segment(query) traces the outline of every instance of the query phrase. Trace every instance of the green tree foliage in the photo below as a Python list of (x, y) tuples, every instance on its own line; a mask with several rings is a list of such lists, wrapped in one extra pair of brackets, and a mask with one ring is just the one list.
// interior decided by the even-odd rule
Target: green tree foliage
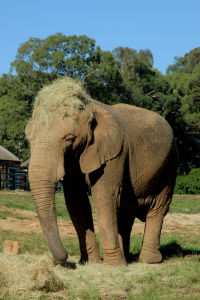
[(84, 35), (80, 36), (66, 36), (60, 32), (42, 39), (38, 38), (31, 38), (20, 46), (17, 52), (15, 60), (11, 63), (11, 71), (9, 75), (4, 74), (0, 79), (0, 144), (24, 160), (28, 157), (28, 146), (25, 139), (24, 130), (26, 123), (31, 115), (33, 102), (36, 94), (43, 86), (60, 76), (68, 76), (82, 80), (87, 90), (94, 99), (110, 104), (122, 102), (138, 106), (155, 111), (168, 120), (174, 131), (180, 154), (180, 173), (188, 172), (194, 167), (198, 167), (200, 163), (199, 151), (200, 129), (200, 48), (196, 48), (182, 57), (176, 57), (174, 64), (168, 67), (167, 75), (161, 74), (158, 70), (153, 68), (153, 55), (149, 49), (139, 51), (126, 47), (118, 47), (111, 52), (101, 50), (94, 40)]
[(180, 111), (183, 122), (178, 141), (180, 146), (180, 158), (181, 162), (182, 172), (187, 172), (191, 169), (196, 166), (200, 166), (200, 47), (194, 49), (182, 57), (175, 57), (175, 63), (169, 66), (167, 71), (168, 75), (167, 76), (171, 82), (173, 90), (173, 94), (177, 97), (180, 103)]
[(85, 36), (66, 36), (60, 33), (53, 35), (51, 35), (44, 39), (35, 38), (31, 38), (20, 46), (17, 53), (15, 61), (11, 65), (11, 71), (15, 71), (20, 79), (25, 84), (27, 89), (29, 89), (29, 93), (33, 95), (43, 86), (59, 76), (69, 76), (75, 78), (83, 78), (86, 73), (92, 55), (95, 50), (95, 41)]
[(30, 106), (28, 101), (26, 101), (26, 91), (22, 87), (20, 82), (17, 77), (3, 75), (0, 79), (0, 144), (2, 145), (15, 154), (21, 159), (26, 159), (28, 154), (28, 144), (25, 138), (25, 134), (24, 132), (25, 126), (30, 115)]
[(129, 95), (128, 103), (148, 109), (152, 110), (158, 113), (168, 120), (173, 128), (176, 136), (180, 128), (180, 125), (182, 122), (181, 116), (179, 111), (180, 107), (180, 103), (178, 98), (173, 94), (173, 90), (171, 85), (170, 80), (163, 75), (157, 70), (153, 68), (153, 56), (150, 50), (141, 50), (138, 52), (134, 49), (119, 47), (114, 50), (113, 52), (119, 65), (123, 79), (125, 88)]
[[(56, 35), (51, 35), (44, 39), (31, 38), (26, 42), (22, 44), (18, 50), (15, 61), (11, 65), (13, 69), (15, 69), (18, 75), (22, 75), (31, 76), (36, 72), (38, 76), (44, 73), (48, 74), (52, 76), (59, 75), (75, 77), (83, 77), (87, 70), (89, 58), (95, 49), (95, 41), (91, 39), (86, 36), (66, 36), (60, 33), (54, 34)], [(42, 76), (41, 78), (41, 82), (45, 83)]]
[(183, 57), (175, 57), (176, 61), (174, 65), (169, 66), (167, 71), (172, 82), (175, 94), (180, 98), (181, 102), (181, 111), (183, 115), (186, 122), (189, 125), (200, 128), (200, 47), (196, 48), (188, 53)]
[(175, 190), (174, 192), (177, 194), (200, 194), (200, 168), (196, 168), (192, 170), (191, 170), (189, 174), (185, 176), (178, 176), (177, 179), (176, 183)]
[(153, 91), (152, 82), (147, 79), (152, 79), (154, 72), (152, 69), (153, 59), (151, 52), (148, 50), (140, 50), (137, 54), (137, 51), (129, 48), (120, 47), (113, 50), (113, 53), (117, 62), (118, 62), (119, 67), (129, 98), (127, 101), (128, 103), (133, 104), (140, 106), (144, 106), (144, 101), (148, 107), (148, 101), (146, 101), (145, 96), (148, 96), (148, 93)]
[(102, 102), (110, 104), (121, 102), (127, 97), (126, 92), (121, 74), (119, 68), (118, 64), (115, 59), (112, 53), (108, 51), (102, 51), (101, 52), (99, 48), (94, 54), (92, 59), (90, 60), (90, 64), (88, 67), (87, 73), (84, 78), (84, 82), (85, 86), (92, 97)]
[(16, 58), (11, 64), (11, 70), (15, 75), (3, 75), (0, 79), (0, 144), (4, 146), (9, 150), (16, 154), (19, 158), (26, 159), (28, 156), (28, 150), (24, 132), (25, 126), (28, 120), (31, 115), (33, 102), (36, 94), (41, 88), (59, 76), (69, 76), (82, 79), (87, 73), (88, 67), (97, 56), (92, 53), (101, 52), (100, 48), (96, 49), (94, 40), (84, 36), (64, 36), (61, 32), (43, 39), (35, 38), (31, 38), (20, 46), (17, 52)]

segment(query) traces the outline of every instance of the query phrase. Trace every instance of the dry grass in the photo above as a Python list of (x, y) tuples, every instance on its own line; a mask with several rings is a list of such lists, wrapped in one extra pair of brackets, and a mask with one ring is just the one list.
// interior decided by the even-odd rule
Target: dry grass
[(47, 256), (22, 255), (18, 256), (15, 255), (11, 256), (1, 253), (0, 256), (0, 261), (1, 265), (0, 270), (1, 277), (0, 278), (0, 287), (1, 285), (0, 293), (1, 297), (4, 296), (11, 297), (11, 299), (37, 299), (43, 292), (45, 293), (62, 291), (64, 289), (64, 285), (62, 281), (56, 276), (53, 270), (53, 266)]
[(141, 263), (134, 263), (126, 267), (111, 267), (103, 265), (89, 265), (81, 266), (77, 264), (77, 258), (72, 258), (78, 268), (75, 269), (65, 268), (59, 265), (54, 266), (52, 261), (50, 255), (37, 256), (31, 255), (10, 256), (0, 253), (0, 291), (1, 299), (75, 299), (92, 299), (173, 299), (199, 299), (200, 293), (200, 281), (199, 266), (200, 260), (198, 256), (191, 258), (183, 259), (173, 259), (163, 264), (153, 265), (149, 265)]
[[(43, 124), (49, 125), (53, 119), (52, 113), (57, 114), (61, 118), (67, 118), (72, 122), (75, 111), (87, 110), (86, 105), (91, 103), (91, 98), (86, 92), (80, 81), (74, 80), (68, 77), (64, 77), (56, 80), (49, 85), (44, 87), (38, 94), (35, 100), (33, 114), (32, 119), (29, 123), (26, 129), (26, 134), (29, 140), (39, 128)], [(88, 111), (88, 112), (92, 117), (92, 112)]]
[(39, 109), (41, 114), (44, 113), (45, 115), (54, 110), (58, 110), (61, 114), (63, 112), (63, 108), (69, 108), (69, 113), (73, 114), (74, 109), (78, 109), (80, 110), (84, 109), (86, 104), (90, 103), (90, 98), (83, 87), (80, 81), (74, 80), (68, 77), (64, 77), (55, 81), (51, 84), (43, 88), (38, 94), (36, 98), (34, 106), (34, 110)]

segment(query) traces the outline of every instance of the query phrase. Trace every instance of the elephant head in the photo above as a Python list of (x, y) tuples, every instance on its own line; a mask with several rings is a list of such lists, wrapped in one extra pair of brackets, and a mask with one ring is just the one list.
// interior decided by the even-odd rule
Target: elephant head
[(55, 190), (56, 184), (68, 171), (67, 159), (68, 155), (74, 159), (80, 167), (81, 172), (86, 174), (90, 173), (99, 168), (108, 160), (117, 156), (122, 148), (123, 140), (123, 131), (120, 122), (112, 111), (109, 106), (100, 103), (91, 99), (79, 83), (71, 79), (65, 77), (42, 89), (38, 95), (35, 102), (32, 118), (26, 128), (26, 134), (31, 146), (31, 156), (29, 170), (29, 177), (31, 189), (39, 220), (49, 248), (56, 260), (63, 262), (66, 260), (68, 255), (62, 244), (59, 235), (56, 216), (55, 203)]

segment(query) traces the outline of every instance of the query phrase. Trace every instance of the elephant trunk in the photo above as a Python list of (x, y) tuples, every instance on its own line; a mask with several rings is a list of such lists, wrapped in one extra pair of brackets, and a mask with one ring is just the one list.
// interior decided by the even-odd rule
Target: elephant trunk
[[(62, 243), (60, 239), (57, 222), (56, 212), (55, 205), (55, 184), (50, 181), (42, 179), (41, 173), (40, 175), (40, 179), (34, 180), (31, 179), (31, 170), (29, 174), (31, 189), (38, 217), (44, 234), (49, 248), (52, 254), (58, 263), (62, 263), (67, 260), (68, 254), (64, 248)], [(35, 173), (34, 176), (35, 178)]]

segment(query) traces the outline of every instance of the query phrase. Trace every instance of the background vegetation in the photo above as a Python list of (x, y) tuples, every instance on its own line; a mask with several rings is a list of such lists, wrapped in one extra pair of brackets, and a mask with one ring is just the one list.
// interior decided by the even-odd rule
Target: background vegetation
[(153, 55), (149, 49), (137, 51), (127, 47), (118, 47), (111, 52), (102, 50), (96, 44), (95, 40), (86, 36), (66, 36), (61, 33), (49, 36), (44, 39), (32, 38), (20, 45), (15, 59), (11, 64), (10, 74), (3, 74), (0, 78), (0, 144), (18, 156), (21, 160), (27, 160), (29, 153), (28, 145), (25, 138), (24, 129), (27, 122), (31, 115), (34, 98), (40, 88), (60, 76), (68, 76), (82, 80), (87, 90), (93, 98), (108, 104), (122, 102), (154, 110), (166, 118), (173, 128), (180, 154), (180, 174), (187, 174), (191, 169), (200, 167), (200, 47), (192, 50), (183, 57), (175, 57), (175, 63), (169, 66), (166, 75), (161, 74), (157, 69), (153, 68)]
[(200, 194), (200, 168), (196, 168), (192, 170), (191, 170), (189, 174), (184, 176), (185, 175), (181, 175), (177, 177), (175, 188), (174, 192), (177, 194)]
[[(191, 225), (187, 223), (175, 227), (176, 222), (172, 221), (173, 227), (161, 232), (161, 249), (164, 259), (162, 264), (149, 265), (139, 262), (138, 258), (142, 243), (142, 233), (131, 235), (130, 255), (130, 265), (115, 268), (103, 265), (87, 264), (83, 266), (78, 264), (80, 253), (78, 240), (76, 236), (61, 238), (69, 253), (69, 260), (65, 267), (54, 265), (43, 234), (30, 231), (23, 233), (23, 226), (19, 232), (0, 228), (0, 245), (6, 240), (15, 240), (20, 241), (22, 254), (18, 255), (7, 255), (0, 250), (0, 298), (4, 300), (46, 299), (97, 300), (120, 300), (124, 299), (135, 300), (141, 299), (168, 300), (182, 299), (187, 300), (198, 300), (200, 293), (200, 275), (199, 271), (200, 255), (200, 243), (199, 236), (200, 224)], [(31, 193), (2, 192), (0, 196), (0, 218), (7, 219), (11, 222), (19, 218), (27, 218), (33, 222), (33, 216), (23, 213), (34, 209)], [(181, 213), (185, 220), (199, 213), (200, 205), (200, 196), (191, 197), (179, 196), (174, 198), (170, 207), (170, 214), (175, 214), (174, 218)], [(63, 194), (56, 193), (56, 207), (58, 217), (67, 221), (68, 217)], [(135, 226), (141, 224), (137, 219)], [(93, 208), (93, 216), (95, 220), (95, 212)]]

